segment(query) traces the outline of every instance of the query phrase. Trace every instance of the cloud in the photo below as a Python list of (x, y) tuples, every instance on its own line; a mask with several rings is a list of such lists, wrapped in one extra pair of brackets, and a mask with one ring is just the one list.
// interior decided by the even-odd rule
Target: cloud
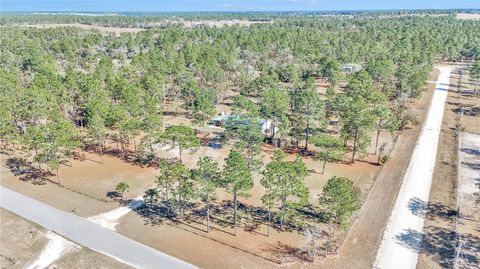
[(222, 7), (227, 8), (232, 7), (232, 5), (227, 3), (222, 4), (217, 5), (218, 7)]

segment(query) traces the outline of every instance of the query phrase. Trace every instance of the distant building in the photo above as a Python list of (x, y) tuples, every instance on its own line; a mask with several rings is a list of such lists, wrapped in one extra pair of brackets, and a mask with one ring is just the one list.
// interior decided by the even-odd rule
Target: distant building
[(362, 66), (359, 64), (347, 63), (342, 66), (343, 72), (348, 73), (354, 73), (358, 72), (362, 70)]
[[(238, 116), (234, 115), (228, 115), (222, 112), (222, 114), (218, 115), (212, 119), (211, 124), (212, 125), (219, 127), (223, 127), (229, 124), (233, 124), (237, 125), (242, 124), (248, 124), (250, 123), (242, 122), (240, 121)], [(266, 134), (270, 133), (272, 125), (271, 120), (270, 120), (259, 118), (258, 120), (258, 124), (259, 124), (263, 133)]]

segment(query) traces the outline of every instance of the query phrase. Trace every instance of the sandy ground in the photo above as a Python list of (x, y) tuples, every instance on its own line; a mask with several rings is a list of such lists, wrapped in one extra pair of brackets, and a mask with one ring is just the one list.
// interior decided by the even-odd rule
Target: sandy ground
[(458, 13), (456, 16), (457, 19), (476, 20), (480, 20), (480, 13)]
[(118, 225), (119, 219), (126, 215), (133, 210), (138, 208), (144, 205), (143, 197), (140, 196), (127, 203), (127, 205), (118, 208), (108, 212), (93, 216), (88, 218), (88, 220), (94, 223), (98, 224), (103, 227), (116, 231), (116, 225)]
[(444, 66), (439, 67), (440, 73), (426, 120), (423, 125), (421, 133), (411, 159), (391, 216), (384, 234), (384, 238), (378, 252), (374, 268), (397, 268), (401, 269), (408, 268), (416, 268), (419, 249), (423, 232), (424, 216), (429, 196), (438, 143), (440, 134), (445, 104), (448, 94), (450, 74), (452, 67)]
[[(49, 237), (54, 237), (57, 243), (61, 242), (65, 243), (65, 239), (58, 240), (59, 235), (53, 235), (41, 227), (26, 220), (0, 207), (0, 221), (1, 225), (0, 242), (0, 267), (9, 269), (18, 268), (27, 268), (36, 262), (50, 243)], [(88, 249), (76, 246), (74, 249), (64, 253), (50, 265), (50, 268), (79, 268), (125, 269), (131, 268), (110, 258)], [(50, 250), (58, 249), (57, 247)]]
[(480, 183), (480, 135), (473, 134), (462, 132), (459, 137), (459, 159), (458, 157), (459, 165), (459, 172), (458, 193), (459, 193), (457, 202), (461, 209), (461, 215), (466, 218), (473, 218), (478, 209), (474, 202), (474, 194), (477, 189), (476, 184)]
[(66, 24), (50, 24), (46, 23), (48, 24), (21, 24), (16, 26), (23, 27), (30, 27), (42, 29), (50, 28), (65, 27), (75, 27), (80, 28), (86, 30), (97, 30), (101, 32), (110, 33), (114, 33), (118, 34), (125, 33), (137, 33), (146, 29), (141, 28), (127, 28), (113, 27), (109, 27), (93, 25), (82, 24), (78, 23)]
[[(275, 253), (287, 253), (289, 249), (285, 244), (289, 242), (291, 247), (296, 248), (302, 240), (301, 236), (296, 232), (284, 234), (280, 240), (275, 238), (283, 235), (274, 232), (270, 238), (259, 236), (252, 236), (241, 229), (237, 238), (227, 234), (232, 232), (231, 227), (218, 227), (219, 231), (206, 235), (204, 223), (172, 223), (159, 218), (150, 220), (133, 213), (126, 216), (118, 227), (120, 232), (171, 254), (203, 267), (215, 268), (222, 267), (237, 267), (243, 263), (247, 267), (258, 268), (276, 266), (275, 262), (266, 262), (249, 252), (253, 251), (265, 258), (275, 257)], [(320, 261), (316, 264), (288, 263), (288, 260), (299, 260), (294, 257), (285, 261), (291, 267), (353, 268), (370, 268), (376, 251), (376, 245), (381, 238), (375, 240), (375, 236), (382, 227), (382, 222), (377, 216), (385, 214), (385, 222), (392, 206), (378, 207), (378, 204), (393, 204), (393, 198), (398, 190), (399, 184), (392, 184), (392, 178), (400, 178), (403, 173), (416, 140), (419, 126), (406, 131), (401, 135), (392, 159), (387, 163), (388, 171), (380, 175), (382, 184), (374, 183), (375, 193), (367, 207), (362, 208), (361, 219), (356, 221), (354, 227), (358, 228), (353, 235), (349, 235), (348, 242), (345, 247), (341, 246), (339, 255), (330, 256), (328, 262)], [(429, 103), (433, 85), (431, 85), (429, 91), (424, 96), (421, 101), (413, 104), (412, 108), (419, 116), (420, 122)], [(346, 173), (362, 162), (358, 162), (354, 165), (327, 165), (327, 174), (329, 169), (334, 169), (336, 173)], [(327, 176), (313, 174), (314, 182), (322, 187)], [(225, 246), (211, 254), (210, 247), (215, 247), (215, 244), (221, 244)], [(365, 252), (371, 248), (371, 259), (365, 258)], [(257, 233), (266, 233), (266, 226), (258, 228)], [(250, 204), (255, 202), (253, 197), (245, 201)], [(144, 233), (152, 234), (154, 237), (142, 237)], [(317, 184), (313, 191), (320, 189)], [(437, 72), (433, 72), (432, 77), (436, 77)], [(236, 256), (234, 260), (226, 257)], [(256, 250), (257, 246), (261, 246), (260, 251)], [(188, 244), (183, 242), (188, 240)]]
[(47, 232), (46, 235), (49, 241), (36, 260), (27, 267), (27, 269), (41, 269), (47, 267), (65, 254), (71, 251), (77, 249), (81, 249), (77, 245), (70, 241), (52, 232)]
[[(73, 166), (62, 166), (60, 170), (62, 189), (47, 180), (44, 185), (35, 185), (28, 181), (23, 181), (12, 174), (4, 166), (0, 166), (0, 173), (3, 185), (58, 208), (67, 211), (73, 211), (77, 214), (84, 217), (92, 217), (112, 229), (120, 218), (129, 210), (117, 209), (118, 204), (108, 197), (109, 193), (113, 191), (117, 182), (124, 181), (130, 185), (130, 191), (126, 194), (127, 198), (133, 198), (143, 194), (146, 189), (153, 184), (154, 179), (158, 174), (156, 167), (145, 167), (137, 165), (113, 155), (104, 155), (104, 163), (100, 164), (100, 155), (85, 152), (79, 152), (80, 160), (73, 160)], [(310, 157), (304, 157), (304, 161), (312, 172), (306, 179), (306, 183), (311, 188), (310, 200), (315, 203), (327, 179), (334, 175), (349, 177), (364, 191), (365, 196), (382, 166), (376, 166), (377, 156), (370, 155), (352, 165), (347, 163), (327, 164), (325, 174), (320, 174), (321, 164)], [(255, 233), (266, 233), (266, 225), (260, 225), (255, 232), (244, 232), (245, 236), (238, 236), (234, 238), (228, 233), (222, 233), (206, 240), (214, 242), (218, 241), (222, 244), (231, 241), (234, 248), (240, 248), (239, 253), (245, 254), (245, 251), (265, 253), (266, 258), (276, 257), (291, 246), (295, 249), (301, 243), (302, 237), (298, 231), (283, 233), (273, 232), (270, 239)], [(203, 156), (211, 156), (217, 160), (223, 165), (223, 160), (228, 153), (229, 146), (218, 150), (205, 147), (192, 154), (184, 154), (184, 162), (190, 167), (194, 167), (197, 159)], [(130, 213), (120, 221), (119, 231), (133, 238), (142, 228), (129, 224), (147, 221), (135, 213)], [(239, 200), (248, 207), (261, 206), (260, 197), (264, 193), (257, 177), (255, 187), (250, 198)], [(163, 250), (169, 247), (167, 253), (176, 256), (180, 253), (196, 253), (183, 251), (182, 247), (174, 248), (159, 239), (149, 239), (151, 245)], [(159, 157), (169, 159), (178, 156), (178, 150), (161, 147), (156, 150)], [(181, 123), (189, 124), (190, 120), (184, 117), (166, 116), (165, 125), (173, 125)], [(165, 233), (181, 238), (190, 234), (170, 224), (170, 229), (165, 228)], [(217, 258), (207, 259), (196, 256), (185, 259), (196, 264), (208, 265), (212, 261), (218, 262)], [(380, 143), (388, 142), (388, 151), (393, 146), (391, 134), (384, 132), (380, 138)], [(219, 193), (219, 204), (224, 205), (223, 200), (232, 198), (225, 193)], [(263, 158), (265, 162), (269, 162), (271, 149), (267, 148)], [(245, 261), (251, 255), (240, 255), (244, 257), (236, 261), (236, 265)], [(219, 112), (229, 110), (228, 106), (218, 107)], [(9, 156), (1, 155), (3, 164)], [(211, 131), (208, 126), (205, 131), (219, 132), (218, 128)], [(203, 229), (203, 223), (199, 223), (196, 228)], [(196, 244), (203, 245), (205, 240), (199, 240)], [(298, 259), (287, 256), (286, 261)], [(115, 144), (111, 143), (109, 149), (115, 149)], [(56, 181), (55, 176), (50, 176), (51, 181)], [(227, 219), (231, 212), (227, 211)], [(195, 127), (204, 132), (203, 128)], [(231, 226), (226, 229), (231, 231)], [(141, 236), (141, 240), (147, 240)]]
[(25, 268), (30, 262), (35, 260), (40, 254), (48, 242), (48, 238), (45, 235), (46, 231), (42, 228), (31, 223), (1, 208), (0, 209), (0, 222), (1, 226), (0, 239), (1, 268)]
[[(166, 20), (159, 22), (150, 24), (148, 29), (154, 29), (157, 27), (162, 27), (166, 25), (173, 25), (177, 24), (185, 27), (190, 28), (201, 26), (214, 27), (221, 27), (238, 25), (247, 27), (253, 24), (262, 23), (273, 23), (273, 21), (259, 21), (237, 20), (208, 20), (190, 21), (179, 19), (181, 20)], [(50, 28), (63, 27), (75, 27), (80, 28), (84, 30), (97, 30), (104, 33), (113, 33), (119, 35), (123, 33), (137, 33), (141, 31), (147, 30), (147, 28), (125, 27), (114, 27), (108, 26), (92, 25), (77, 23), (40, 23), (38, 24), (16, 24), (13, 26), (24, 27), (30, 27), (42, 29)]]
[(461, 132), (459, 138), (459, 145), (458, 158), (459, 164), (458, 181), (458, 199), (457, 204), (460, 209), (460, 219), (457, 228), (459, 235), (459, 243), (460, 247), (457, 264), (458, 268), (477, 268), (480, 263), (480, 229), (479, 220), (480, 222), (479, 207), (475, 203), (474, 191), (478, 190), (476, 185), (480, 183), (480, 135)]
[[(47, 181), (42, 185), (33, 184), (27, 181), (20, 180), (19, 177), (15, 176), (2, 164), (0, 168), (1, 184), (8, 187), (13, 190), (18, 191), (35, 199), (44, 202), (62, 210), (69, 212), (76, 212), (79, 216), (88, 217), (112, 210), (118, 207), (118, 203), (112, 201), (110, 202), (106, 202), (93, 198), (79, 191), (71, 190), (57, 185)], [(6, 158), (6, 155), (0, 155), (3, 164)], [(105, 197), (105, 192), (104, 194), (100, 197)]]
[[(455, 87), (449, 93), (445, 108), (436, 161), (429, 198), (429, 203), (424, 226), (425, 235), (425, 242), (429, 242), (430, 248), (422, 250), (419, 256), (417, 268), (422, 269), (445, 268), (452, 268), (451, 263), (451, 258), (453, 255), (453, 247), (451, 243), (454, 241), (453, 232), (455, 223), (454, 219), (455, 211), (456, 183), (456, 173), (455, 169), (457, 150), (453, 128), (454, 128), (456, 115), (452, 110), (453, 95), (455, 94)], [(450, 84), (455, 85), (458, 80), (458, 71), (457, 69), (452, 72)]]

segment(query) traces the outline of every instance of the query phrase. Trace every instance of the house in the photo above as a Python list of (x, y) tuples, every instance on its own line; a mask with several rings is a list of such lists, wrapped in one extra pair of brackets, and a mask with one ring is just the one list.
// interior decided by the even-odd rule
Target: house
[(342, 67), (343, 72), (348, 73), (355, 73), (360, 71), (361, 69), (362, 71), (362, 66), (360, 64), (346, 63), (348, 64), (343, 64)]
[[(242, 122), (238, 116), (236, 115), (228, 115), (223, 112), (222, 113), (218, 115), (211, 120), (211, 125), (213, 125), (219, 127), (223, 127), (230, 124), (236, 125), (245, 124), (250, 124), (247, 122)], [(271, 130), (272, 124), (271, 120), (270, 120), (259, 118), (258, 121), (259, 126), (260, 125), (261, 129), (264, 134), (270, 134)]]

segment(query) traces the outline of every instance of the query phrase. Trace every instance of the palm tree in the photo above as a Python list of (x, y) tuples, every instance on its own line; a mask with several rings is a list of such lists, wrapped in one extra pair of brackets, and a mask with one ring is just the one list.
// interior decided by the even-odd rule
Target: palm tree
[(124, 193), (129, 191), (130, 185), (129, 187), (128, 183), (125, 182), (121, 182), (116, 185), (115, 190), (122, 195), (122, 199), (125, 199)]

